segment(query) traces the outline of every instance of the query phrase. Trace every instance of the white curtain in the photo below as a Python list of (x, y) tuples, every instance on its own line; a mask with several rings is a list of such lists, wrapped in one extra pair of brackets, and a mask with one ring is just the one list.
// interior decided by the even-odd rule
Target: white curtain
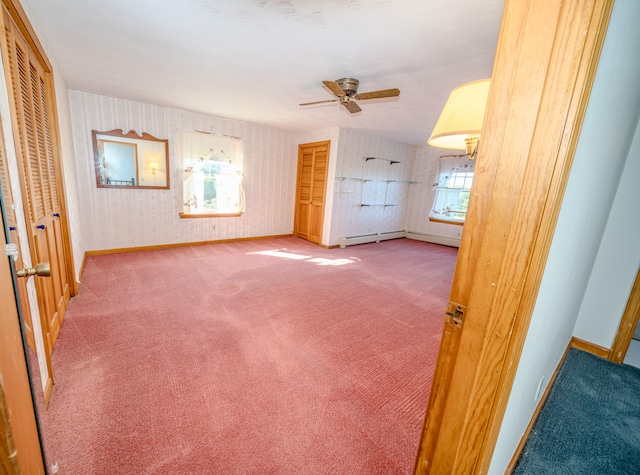
[(239, 138), (189, 131), (183, 131), (178, 134), (178, 153), (181, 164), (183, 194), (183, 213), (192, 214), (219, 214), (240, 213), (244, 211), (244, 194), (242, 186), (243, 170), (243, 163), (242, 142)]
[(469, 193), (473, 176), (475, 160), (469, 160), (468, 156), (446, 156), (439, 159), (439, 171), (433, 186), (434, 192), (434, 196), (433, 205), (429, 217), (440, 220), (456, 222), (464, 222), (468, 203)]

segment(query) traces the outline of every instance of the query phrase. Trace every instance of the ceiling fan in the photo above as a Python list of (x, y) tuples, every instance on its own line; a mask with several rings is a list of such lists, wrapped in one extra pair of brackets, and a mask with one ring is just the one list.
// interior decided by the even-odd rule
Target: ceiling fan
[(362, 100), (382, 98), (395, 97), (400, 94), (400, 90), (396, 88), (361, 93), (357, 93), (359, 81), (353, 78), (342, 78), (335, 81), (321, 81), (337, 98), (328, 100), (318, 101), (299, 104), (300, 106), (304, 106), (322, 103), (333, 102), (338, 102), (346, 108), (351, 113), (356, 113), (362, 110), (354, 100)]

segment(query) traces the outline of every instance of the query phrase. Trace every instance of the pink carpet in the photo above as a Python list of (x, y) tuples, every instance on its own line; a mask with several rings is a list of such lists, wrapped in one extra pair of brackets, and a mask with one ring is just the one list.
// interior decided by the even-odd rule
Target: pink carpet
[(49, 409), (40, 413), (48, 464), (58, 462), (59, 474), (410, 474), (412, 470), (436, 359), (457, 249), (405, 239), (327, 250), (295, 237), (88, 257), (79, 294), (71, 303), (52, 359), (55, 381)]

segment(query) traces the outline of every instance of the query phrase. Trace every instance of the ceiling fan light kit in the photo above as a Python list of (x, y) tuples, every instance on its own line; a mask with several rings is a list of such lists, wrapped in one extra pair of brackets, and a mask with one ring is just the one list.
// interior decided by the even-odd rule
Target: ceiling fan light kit
[(351, 113), (356, 113), (362, 110), (358, 104), (353, 101), (361, 100), (376, 99), (392, 97), (396, 97), (400, 94), (400, 90), (396, 88), (367, 92), (358, 94), (359, 80), (352, 78), (343, 78), (333, 81), (325, 80), (321, 82), (336, 96), (336, 99), (325, 100), (298, 104), (304, 106), (330, 102), (338, 102), (346, 108)]

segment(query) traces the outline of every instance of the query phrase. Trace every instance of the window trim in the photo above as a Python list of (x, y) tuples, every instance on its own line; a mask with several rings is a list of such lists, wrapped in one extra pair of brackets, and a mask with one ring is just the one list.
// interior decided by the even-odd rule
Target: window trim
[(189, 213), (181, 212), (179, 214), (180, 218), (208, 218), (235, 217), (239, 217), (243, 215), (243, 212), (225, 213)]
[(445, 220), (447, 219), (436, 218), (429, 216), (429, 221), (432, 222), (442, 223), (447, 224), (451, 224), (460, 226), (464, 226), (465, 222), (463, 221)]

